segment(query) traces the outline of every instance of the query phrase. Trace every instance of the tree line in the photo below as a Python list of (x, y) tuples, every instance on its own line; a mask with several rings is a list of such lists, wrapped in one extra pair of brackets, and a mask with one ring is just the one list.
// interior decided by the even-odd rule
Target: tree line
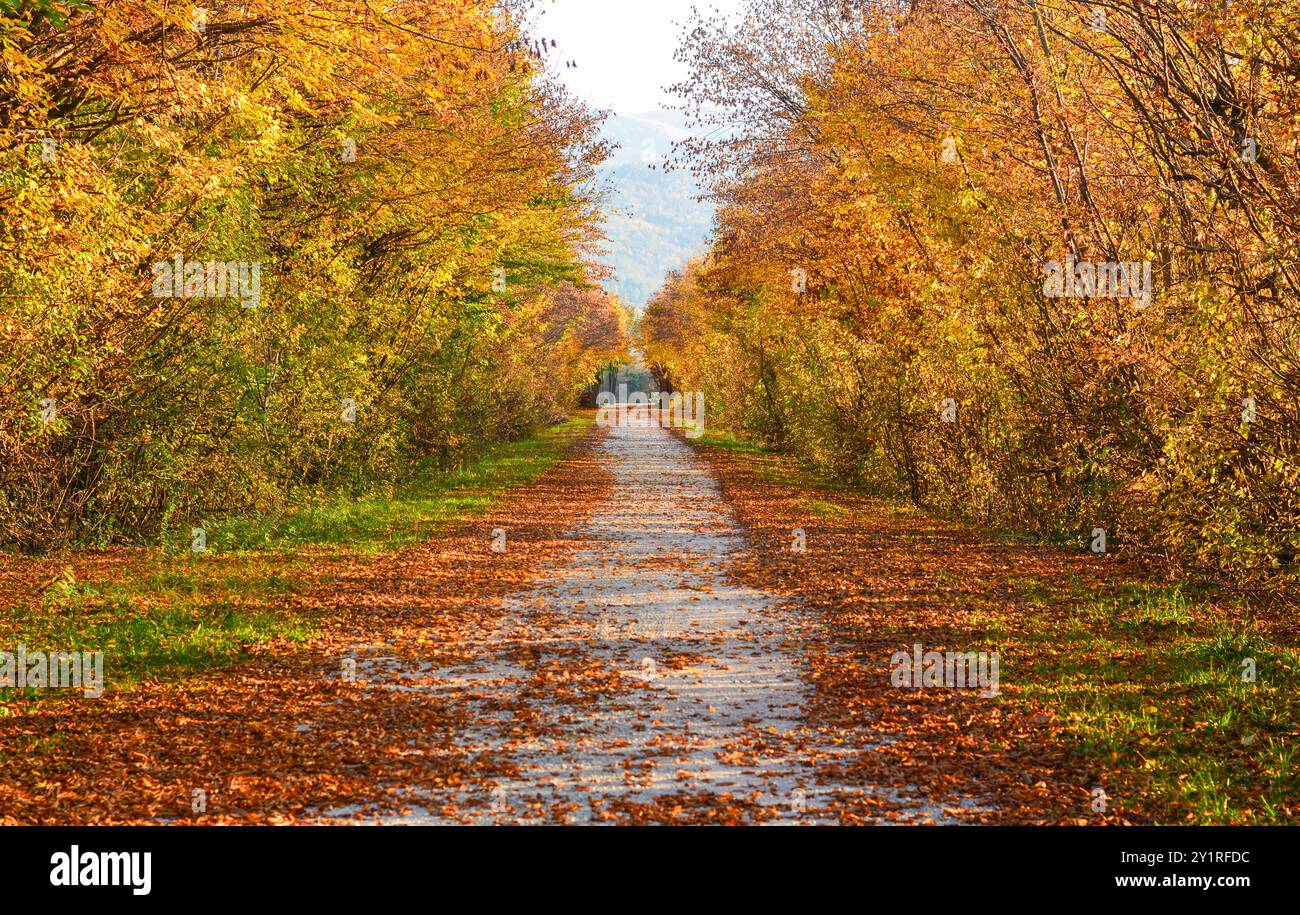
[(590, 178), (607, 153), (596, 116), (546, 76), (547, 43), (529, 35), (527, 0), (401, 0), (378, 5), (355, 0), (201, 0), (201, 5), (147, 0), (4, 0), (0, 5), (0, 544), (27, 549), (148, 538), (207, 514), (263, 510), (324, 494), (386, 485), (421, 467), (453, 467), (491, 443), (522, 436), (563, 415), (598, 370), (626, 348), (626, 310), (598, 288), (599, 201)]
[(649, 305), (640, 332), (647, 357), (666, 384), (707, 394), (710, 423), (795, 454), (843, 480), (940, 511), (1093, 549), (1101, 530), (1105, 548), (1261, 588), (1294, 574), (1300, 541), (1300, 129), (1300, 5), (1292, 0), (1142, 0), (1090, 3), (1061, 0), (749, 0), (740, 24), (697, 15), (680, 52), (693, 74), (678, 89), (698, 128), (678, 159), (705, 178), (721, 209), (710, 251), (671, 278)]

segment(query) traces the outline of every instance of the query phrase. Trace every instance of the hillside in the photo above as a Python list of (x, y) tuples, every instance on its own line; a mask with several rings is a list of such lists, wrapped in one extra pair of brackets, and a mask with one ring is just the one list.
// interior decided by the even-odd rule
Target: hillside
[(688, 136), (681, 114), (662, 111), (631, 115), (614, 115), (606, 122), (604, 136), (619, 146), (600, 171), (600, 180), (611, 191), (605, 226), (610, 241), (606, 261), (616, 269), (616, 278), (607, 285), (639, 311), (662, 283), (666, 273), (706, 249), (713, 211), (711, 204), (694, 199), (699, 191), (690, 174), (682, 170), (664, 171), (661, 161), (672, 153), (672, 143)]

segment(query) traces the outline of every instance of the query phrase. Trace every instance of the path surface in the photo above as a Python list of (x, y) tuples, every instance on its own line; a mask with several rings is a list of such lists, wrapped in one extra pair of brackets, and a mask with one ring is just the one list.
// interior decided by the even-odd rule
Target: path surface
[(893, 819), (945, 820), (939, 809), (903, 799), (891, 790), (820, 783), (815, 770), (846, 750), (823, 744), (802, 717), (807, 698), (799, 647), (807, 621), (772, 596), (737, 584), (727, 574), (729, 563), (746, 545), (712, 475), (686, 444), (662, 428), (634, 419), (611, 429), (596, 452), (614, 476), (611, 495), (573, 535), (582, 547), (509, 601), (503, 625), (483, 633), (471, 663), (443, 669), (385, 658), (362, 659), (359, 674), (379, 688), (447, 692), (476, 710), (463, 737), (484, 760), (508, 760), (503, 772), (451, 798), (410, 788), (411, 814), (385, 822), (574, 823), (662, 820), (669, 811), (697, 818), (719, 801), (743, 808), (745, 820), (757, 822), (834, 822), (837, 802), (846, 793), (871, 791), (895, 809)]

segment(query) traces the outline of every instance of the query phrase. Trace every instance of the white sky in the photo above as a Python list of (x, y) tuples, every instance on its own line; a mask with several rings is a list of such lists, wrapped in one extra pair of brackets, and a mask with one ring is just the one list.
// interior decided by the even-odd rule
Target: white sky
[[(535, 34), (558, 43), (550, 53), (553, 68), (575, 94), (599, 108), (611, 108), (620, 115), (668, 108), (672, 97), (662, 89), (683, 77), (685, 68), (673, 60), (681, 30), (693, 6), (734, 14), (740, 7), (741, 0), (551, 0), (540, 5)], [(576, 60), (578, 69), (566, 69), (563, 61)]]

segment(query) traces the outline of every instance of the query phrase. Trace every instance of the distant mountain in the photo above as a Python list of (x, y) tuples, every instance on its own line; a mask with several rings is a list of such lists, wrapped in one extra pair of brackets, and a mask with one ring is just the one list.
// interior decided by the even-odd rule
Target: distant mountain
[(612, 189), (605, 228), (610, 240), (606, 259), (618, 273), (607, 285), (639, 311), (662, 284), (667, 271), (682, 266), (688, 259), (705, 251), (712, 224), (713, 205), (695, 200), (700, 191), (688, 171), (664, 171), (663, 160), (672, 154), (672, 144), (689, 136), (681, 113), (659, 111), (632, 115), (611, 115), (604, 127), (604, 137), (619, 146), (601, 169), (598, 178)]

